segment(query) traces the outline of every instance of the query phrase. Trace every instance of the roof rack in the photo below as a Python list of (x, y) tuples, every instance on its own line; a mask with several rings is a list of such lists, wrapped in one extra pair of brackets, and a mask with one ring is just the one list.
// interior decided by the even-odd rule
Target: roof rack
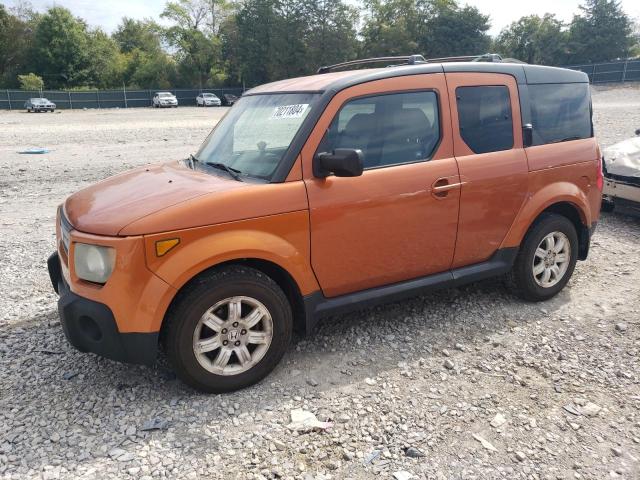
[(398, 56), (378, 57), (354, 60), (321, 67), (317, 70), (318, 75), (330, 72), (334, 70), (358, 65), (387, 62), (402, 62), (395, 65), (387, 65), (390, 66), (411, 65), (429, 63), (462, 62), (470, 61), (477, 62), (502, 62), (503, 60), (501, 56), (497, 54), (486, 53), (481, 55), (466, 56), (448, 57), (426, 59), (421, 55)]
[(483, 55), (461, 56), (448, 57), (434, 58), (426, 59), (426, 63), (437, 63), (460, 62), (502, 62), (503, 58), (499, 54), (491, 53), (481, 54)]
[(406, 65), (422, 64), (427, 62), (422, 55), (411, 55), (409, 56), (397, 56), (379, 57), (355, 60), (339, 63), (333, 65), (320, 67), (317, 71), (318, 74), (327, 73), (336, 69), (347, 67), (372, 63), (393, 62), (401, 62)]

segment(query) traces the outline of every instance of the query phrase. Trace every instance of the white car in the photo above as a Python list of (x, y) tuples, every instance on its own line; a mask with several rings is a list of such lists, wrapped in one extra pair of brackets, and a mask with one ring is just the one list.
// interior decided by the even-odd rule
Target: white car
[(610, 211), (618, 204), (628, 206), (634, 209), (640, 208), (640, 128), (636, 132), (636, 137), (625, 140), (605, 149), (603, 153), (604, 184), (603, 193), (603, 210)]
[(209, 106), (221, 106), (222, 103), (219, 97), (212, 93), (200, 93), (196, 98), (196, 105), (200, 107)]
[(154, 96), (152, 100), (152, 104), (154, 108), (167, 107), (178, 107), (178, 101), (174, 94), (170, 92), (157, 92)]

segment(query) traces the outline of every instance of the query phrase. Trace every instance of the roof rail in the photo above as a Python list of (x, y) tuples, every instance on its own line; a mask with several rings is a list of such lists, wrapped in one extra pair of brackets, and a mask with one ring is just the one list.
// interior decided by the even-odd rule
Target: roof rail
[(501, 62), (503, 61), (502, 57), (498, 54), (487, 53), (481, 55), (463, 56), (432, 58), (427, 59), (425, 63), (436, 63), (459, 62), (466, 62), (470, 61), (475, 62)]
[(318, 74), (327, 73), (336, 69), (352, 66), (372, 63), (393, 62), (403, 62), (403, 64), (410, 65), (425, 63), (427, 62), (422, 55), (411, 55), (407, 56), (397, 56), (379, 57), (355, 60), (339, 63), (333, 65), (320, 67), (317, 71)]

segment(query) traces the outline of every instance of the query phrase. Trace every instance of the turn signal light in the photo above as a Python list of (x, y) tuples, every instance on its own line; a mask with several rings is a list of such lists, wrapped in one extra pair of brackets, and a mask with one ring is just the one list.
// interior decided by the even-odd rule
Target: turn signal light
[(161, 240), (156, 242), (155, 246), (156, 250), (156, 255), (159, 257), (163, 256), (171, 250), (180, 243), (180, 238), (172, 238), (174, 239)]

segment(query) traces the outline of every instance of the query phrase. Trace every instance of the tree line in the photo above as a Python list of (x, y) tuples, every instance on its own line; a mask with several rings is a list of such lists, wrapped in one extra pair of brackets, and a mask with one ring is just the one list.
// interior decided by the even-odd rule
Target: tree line
[(586, 0), (569, 24), (552, 14), (525, 16), (506, 27), (493, 39), (489, 34), (490, 16), (471, 6), (463, 6), (455, 0), (365, 0), (357, 7), (344, 0), (177, 0), (167, 2), (159, 22), (152, 19), (136, 20), (125, 16), (112, 34), (91, 26), (63, 7), (53, 6), (43, 13), (36, 12), (26, 3), (10, 9), (0, 3), (0, 88), (70, 88), (143, 88), (251, 86), (274, 80), (312, 73), (320, 66), (362, 57), (419, 54), (429, 57), (469, 55), (491, 52), (530, 63), (557, 65), (599, 62), (640, 55), (640, 29), (615, 0)]

